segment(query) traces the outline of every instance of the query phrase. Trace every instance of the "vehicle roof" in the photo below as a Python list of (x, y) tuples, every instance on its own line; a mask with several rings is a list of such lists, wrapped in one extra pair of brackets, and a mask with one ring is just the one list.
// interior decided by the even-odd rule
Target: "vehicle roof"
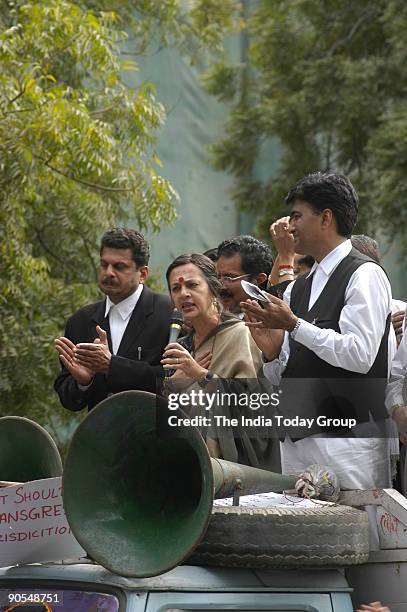
[(334, 591), (351, 591), (341, 570), (319, 568), (304, 570), (295, 569), (269, 570), (234, 568), (222, 568), (181, 565), (160, 576), (148, 578), (129, 578), (113, 574), (101, 566), (91, 563), (60, 564), (50, 563), (0, 568), (0, 588), (3, 581), (10, 580), (30, 580), (33, 588), (32, 581), (70, 581), (74, 582), (100, 584), (132, 590), (143, 591), (263, 591), (291, 590), (315, 592)]

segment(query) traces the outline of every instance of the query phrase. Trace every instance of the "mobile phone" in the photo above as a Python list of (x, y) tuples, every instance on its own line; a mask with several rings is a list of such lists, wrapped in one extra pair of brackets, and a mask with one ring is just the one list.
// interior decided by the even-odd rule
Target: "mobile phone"
[(252, 298), (262, 302), (270, 302), (268, 294), (256, 285), (247, 281), (243, 280), (242, 279), (241, 284), (243, 291)]

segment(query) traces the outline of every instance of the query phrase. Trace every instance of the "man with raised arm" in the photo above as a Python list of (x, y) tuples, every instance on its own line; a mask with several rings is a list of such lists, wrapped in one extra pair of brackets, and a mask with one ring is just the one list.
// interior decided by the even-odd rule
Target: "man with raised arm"
[[(313, 462), (331, 466), (337, 474), (343, 488), (372, 488), (389, 486), (389, 465), (387, 443), (381, 426), (387, 415), (384, 406), (384, 396), (387, 374), (387, 345), (391, 308), (391, 288), (385, 272), (378, 264), (352, 247), (350, 237), (357, 218), (358, 197), (351, 183), (345, 176), (327, 173), (314, 173), (303, 178), (287, 193), (286, 202), (290, 207), (290, 229), (294, 237), (296, 253), (313, 255), (315, 263), (309, 274), (298, 279), (287, 287), (282, 300), (272, 296), (263, 308), (251, 300), (241, 303), (255, 340), (268, 362), (264, 367), (265, 375), (276, 384), (282, 383), (282, 413), (286, 418), (303, 417), (312, 419), (312, 425), (295, 429), (288, 427), (285, 439), (281, 446), (282, 470), (286, 473), (297, 473)], [(357, 425), (352, 431), (346, 426), (346, 419), (356, 419)]]

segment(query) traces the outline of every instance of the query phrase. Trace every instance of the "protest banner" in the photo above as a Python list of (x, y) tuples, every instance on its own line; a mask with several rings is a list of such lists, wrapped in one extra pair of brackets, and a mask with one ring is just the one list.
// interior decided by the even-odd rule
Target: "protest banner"
[(76, 540), (71, 531), (64, 512), (61, 492), (62, 482), (61, 477), (32, 481), (0, 489), (0, 567), (38, 562), (57, 561), (65, 559), (79, 559), (87, 554)]

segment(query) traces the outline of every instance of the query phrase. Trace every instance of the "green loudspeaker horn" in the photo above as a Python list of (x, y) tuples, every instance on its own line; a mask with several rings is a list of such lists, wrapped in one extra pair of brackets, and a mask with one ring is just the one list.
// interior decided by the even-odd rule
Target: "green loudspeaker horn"
[(140, 578), (158, 575), (180, 564), (197, 546), (206, 530), (211, 514), (214, 497), (232, 496), (237, 484), (242, 493), (278, 491), (294, 487), (296, 477), (285, 476), (220, 460), (211, 460), (206, 446), (198, 430), (192, 427), (169, 427), (168, 417), (167, 402), (162, 398), (146, 392), (126, 391), (107, 398), (91, 411), (75, 432), (68, 451), (63, 473), (63, 496), (65, 511), (71, 528), (78, 541), (93, 559), (112, 572), (127, 576)]
[(21, 482), (61, 476), (62, 472), (62, 465), (60, 456), (55, 442), (46, 430), (38, 424), (24, 417), (12, 416), (0, 417), (0, 477), (2, 481)]

